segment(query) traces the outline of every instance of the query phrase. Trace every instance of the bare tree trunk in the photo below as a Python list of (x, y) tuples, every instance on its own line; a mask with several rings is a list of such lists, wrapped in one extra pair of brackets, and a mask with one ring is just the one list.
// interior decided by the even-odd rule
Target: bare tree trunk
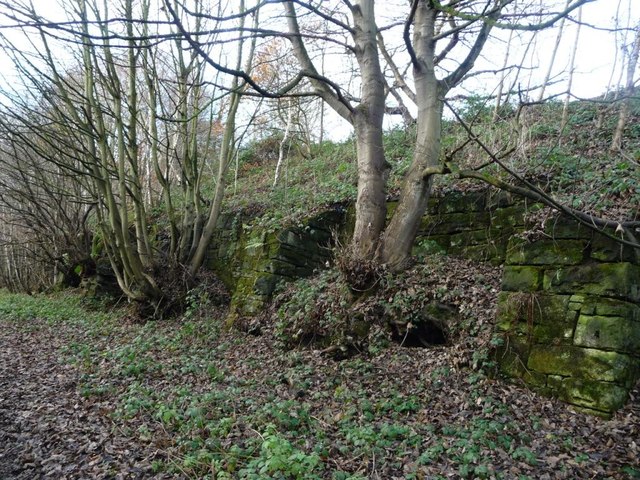
[[(541, 89), (538, 97), (538, 101), (542, 101), (544, 97), (545, 90), (548, 83), (550, 79), (553, 68), (555, 61), (556, 56), (561, 42), (565, 20), (564, 16), (560, 21), (554, 47), (551, 53), (551, 59), (550, 57), (548, 68), (541, 86)], [(570, 0), (567, 0), (565, 7), (565, 11), (569, 7), (570, 3)]]
[(493, 118), (494, 122), (500, 119), (500, 108), (502, 104), (502, 98), (504, 90), (504, 86), (506, 78), (506, 70), (508, 63), (513, 36), (513, 30), (510, 30), (506, 47), (506, 50), (502, 67), (500, 74), (500, 79), (496, 96), (496, 101), (494, 109)]
[(422, 6), (417, 9), (415, 21), (414, 42), (417, 58), (423, 61), (414, 65), (414, 78), (418, 107), (416, 143), (412, 163), (403, 183), (400, 200), (389, 225), (385, 231), (382, 246), (381, 261), (393, 268), (401, 269), (405, 260), (409, 257), (421, 219), (425, 212), (432, 184), (432, 175), (425, 175), (425, 170), (430, 167), (437, 167), (439, 163), (443, 101), (447, 89), (436, 79), (434, 59), (434, 46), (431, 40), (434, 34), (437, 11)]
[(283, 162), (285, 151), (285, 144), (289, 141), (290, 137), (290, 132), (293, 120), (293, 107), (291, 99), (289, 99), (287, 110), (287, 119), (283, 137), (280, 143), (279, 147), (279, 151), (278, 158), (275, 171), (273, 184), (272, 186), (274, 189), (277, 185), (279, 179), (281, 167)]
[[(207, 250), (212, 239), (221, 210), (226, 186), (226, 176), (228, 168), (233, 158), (235, 143), (235, 122), (241, 96), (241, 88), (238, 77), (234, 77), (231, 89), (229, 111), (226, 122), (222, 141), (222, 145), (219, 157), (218, 170), (216, 177), (216, 186), (213, 200), (209, 212), (208, 218), (189, 264), (189, 274), (194, 275), (204, 262)], [(256, 40), (254, 36), (246, 61), (245, 70), (250, 72), (255, 49)], [(243, 48), (242, 41), (238, 47), (237, 70), (242, 69), (243, 59)], [(259, 16), (256, 10), (253, 28), (257, 28)], [(244, 16), (240, 16), (240, 31), (244, 30)], [(245, 12), (245, 1), (240, 1), (240, 12)]]
[(635, 38), (631, 47), (631, 50), (628, 56), (627, 67), (626, 71), (627, 75), (625, 91), (626, 98), (623, 99), (622, 105), (619, 114), (618, 122), (615, 130), (610, 148), (611, 151), (619, 151), (622, 147), (622, 140), (627, 121), (630, 114), (631, 95), (633, 95), (634, 87), (635, 73), (638, 63), (640, 55), (640, 23), (636, 27)]
[(355, 26), (354, 37), (358, 61), (362, 78), (362, 102), (354, 111), (353, 116), (356, 138), (358, 173), (358, 186), (356, 206), (356, 221), (352, 242), (353, 254), (360, 259), (371, 259), (377, 249), (381, 233), (384, 227), (386, 212), (386, 176), (389, 166), (384, 157), (382, 124), (385, 109), (384, 80), (379, 60), (377, 44), (377, 27), (375, 23), (374, 0), (360, 0), (352, 10)]
[(578, 21), (576, 29), (576, 33), (572, 51), (570, 61), (567, 91), (565, 98), (560, 126), (560, 132), (562, 133), (568, 121), (568, 112), (575, 69), (575, 64), (581, 28), (582, 8), (578, 8)]
[[(618, 28), (620, 24), (620, 12), (622, 0), (618, 0), (616, 11), (614, 18), (614, 24), (616, 28), (615, 34), (615, 40), (613, 61), (611, 67), (611, 73), (603, 96), (603, 100), (610, 101), (609, 95), (612, 89), (613, 80), (614, 78), (618, 63), (619, 53), (619, 44), (618, 37), (619, 33)], [(596, 122), (596, 128), (601, 129), (603, 125), (606, 114), (610, 111), (613, 105), (604, 104), (598, 107), (598, 116)], [(629, 8), (631, 5), (631, 0), (629, 2)], [(629, 14), (628, 18), (630, 18)]]
[[(427, 2), (419, 2), (416, 9), (414, 20), (413, 46), (414, 50), (412, 59), (418, 111), (416, 144), (412, 164), (403, 184), (399, 203), (389, 224), (385, 231), (379, 254), (380, 260), (390, 268), (396, 270), (402, 270), (410, 256), (413, 244), (430, 195), (433, 174), (441, 173), (442, 165), (440, 160), (441, 140), (441, 127), (444, 99), (448, 90), (460, 82), (473, 66), (488, 38), (492, 27), (492, 18), (488, 18), (479, 31), (474, 43), (467, 55), (455, 70), (441, 80), (437, 79), (435, 71), (435, 51), (434, 38), (438, 9)], [(494, 19), (500, 10), (495, 10)]]

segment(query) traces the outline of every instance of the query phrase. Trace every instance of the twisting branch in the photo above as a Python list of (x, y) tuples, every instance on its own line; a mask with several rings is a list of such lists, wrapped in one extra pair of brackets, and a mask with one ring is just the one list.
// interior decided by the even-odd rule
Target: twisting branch
[(408, 17), (405, 23), (404, 28), (403, 36), (404, 42), (406, 46), (414, 68), (420, 68), (420, 63), (418, 59), (412, 44), (411, 39), (410, 33), (410, 29), (415, 17), (418, 5), (419, 0), (412, 0), (411, 9)]
[[(344, 98), (341, 89), (336, 83), (321, 75), (314, 69), (308, 68), (300, 70), (294, 78), (277, 91), (271, 91), (265, 88), (258, 83), (245, 71), (228, 67), (221, 64), (212, 59), (190, 32), (186, 29), (178, 14), (171, 4), (171, 0), (164, 0), (164, 5), (169, 13), (180, 33), (194, 50), (210, 65), (219, 72), (239, 78), (261, 96), (268, 98), (282, 98), (288, 96), (292, 90), (300, 84), (304, 78), (307, 78), (318, 81), (324, 84), (333, 91), (337, 99), (346, 106), (349, 102)], [(239, 91), (244, 90), (244, 85), (239, 85)], [(299, 31), (296, 35), (300, 36)]]

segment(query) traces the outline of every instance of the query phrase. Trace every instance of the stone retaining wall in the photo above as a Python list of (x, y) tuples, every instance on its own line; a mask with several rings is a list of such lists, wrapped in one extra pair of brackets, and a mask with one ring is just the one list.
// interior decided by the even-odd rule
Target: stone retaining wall
[(249, 316), (257, 314), (270, 299), (278, 283), (311, 275), (315, 269), (323, 268), (331, 258), (330, 245), (334, 231), (342, 230), (346, 216), (346, 209), (338, 205), (332, 209), (304, 220), (298, 225), (275, 231), (268, 227), (244, 224), (242, 214), (228, 214), (222, 216), (208, 254), (207, 267), (215, 271), (232, 293), (230, 313), (232, 319), (239, 316)]
[[(446, 253), (505, 265), (496, 321), (498, 334), (504, 341), (495, 356), (501, 374), (523, 380), (537, 391), (558, 397), (578, 407), (606, 416), (623, 404), (640, 372), (640, 270), (637, 252), (560, 216), (547, 220), (545, 229), (534, 242), (525, 238), (528, 216), (542, 208), (513, 198), (504, 192), (485, 191), (450, 194), (431, 200), (416, 241), (415, 253)], [(297, 225), (275, 232), (263, 227), (245, 225), (240, 215), (223, 215), (209, 254), (208, 266), (216, 271), (232, 292), (231, 317), (256, 315), (271, 297), (278, 283), (310, 275), (331, 260), (329, 246), (334, 231), (348, 232), (350, 223), (346, 208), (338, 206)]]
[(504, 192), (485, 190), (486, 191), (462, 193), (456, 192), (430, 200), (428, 211), (421, 224), (414, 253), (424, 253), (439, 252), (464, 256), (471, 259), (482, 261), (489, 261), (495, 264), (501, 264), (505, 261), (507, 245), (513, 235), (524, 230), (527, 214), (540, 208), (540, 205), (528, 205)]
[(581, 408), (605, 415), (609, 414), (625, 403), (629, 392), (640, 372), (640, 269), (633, 250), (562, 217), (548, 224), (545, 237), (533, 242), (514, 237), (509, 241), (496, 322), (504, 343), (496, 355), (501, 373), (511, 377), (521, 378), (537, 391), (560, 398)]

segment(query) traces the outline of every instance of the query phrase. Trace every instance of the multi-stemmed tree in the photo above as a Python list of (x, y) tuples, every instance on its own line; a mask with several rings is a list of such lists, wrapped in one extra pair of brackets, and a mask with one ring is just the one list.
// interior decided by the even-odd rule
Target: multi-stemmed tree
[[(289, 40), (299, 69), (276, 89), (272, 89), (244, 71), (226, 67), (207, 57), (208, 62), (218, 70), (241, 78), (251, 86), (253, 94), (271, 97), (317, 95), (354, 128), (357, 149), (358, 187), (355, 228), (349, 254), (352, 260), (346, 264), (356, 282), (364, 264), (384, 265), (393, 269), (402, 269), (409, 257), (430, 193), (434, 175), (452, 173), (489, 182), (545, 202), (558, 209), (563, 207), (530, 184), (517, 184), (523, 180), (516, 177), (515, 186), (485, 175), (482, 171), (458, 172), (456, 166), (445, 162), (441, 153), (442, 121), (448, 93), (473, 74), (476, 62), (485, 53), (494, 32), (500, 30), (540, 31), (562, 21), (582, 6), (595, 0), (549, 1), (542, 3), (506, 0), (448, 1), (414, 0), (407, 2), (377, 2), (370, 0), (324, 2), (298, 1), (263, 2), (271, 14), (281, 18), (280, 22), (272, 22), (272, 28), (255, 30), (254, 35), (283, 37)], [(383, 119), (388, 110), (386, 97), (392, 91), (397, 102), (414, 102), (416, 137), (412, 163), (405, 177), (397, 207), (388, 223), (386, 219), (386, 183), (390, 166), (386, 161), (383, 143)], [(343, 83), (338, 69), (324, 73), (318, 66), (313, 52), (320, 50), (318, 44), (338, 46), (342, 49), (341, 64), (348, 63), (343, 57), (353, 57), (358, 80), (356, 92), (347, 82)], [(166, 1), (174, 21), (194, 49), (202, 50), (202, 42), (180, 22), (178, 11), (188, 11), (185, 5), (180, 9)], [(404, 55), (384, 44), (385, 39), (403, 39)], [(589, 217), (575, 215), (587, 223), (608, 224)], [(502, 163), (488, 150), (489, 160), (486, 165)], [(388, 67), (395, 81), (391, 86), (384, 74)], [(304, 81), (311, 87), (304, 92), (295, 89)], [(409, 64), (410, 74), (399, 67), (403, 59)], [(384, 10), (388, 20), (380, 24), (381, 15), (376, 9)], [(404, 114), (410, 109), (399, 108)], [(314, 29), (305, 28), (310, 23)]]
[[(4, 51), (13, 61), (24, 84), (4, 87), (5, 101), (1, 123), (5, 131), (26, 132), (11, 139), (20, 143), (48, 170), (83, 188), (82, 204), (91, 206), (91, 221), (96, 225), (98, 241), (107, 255), (120, 287), (128, 297), (160, 308), (172, 299), (162, 284), (162, 278), (179, 278), (184, 265), (193, 276), (202, 263), (215, 221), (214, 215), (206, 223), (207, 202), (219, 213), (226, 169), (235, 147), (233, 119), (237, 111), (242, 85), (239, 80), (228, 77), (217, 82), (204, 77), (205, 64), (200, 53), (190, 48), (167, 20), (166, 14), (156, 2), (127, 0), (116, 3), (105, 3), (92, 0), (76, 0), (66, 4), (66, 20), (49, 21), (42, 18), (32, 4), (17, 2), (5, 5), (5, 18), (30, 36), (31, 48), (16, 46), (7, 35), (2, 38)], [(205, 12), (206, 2), (198, 2), (191, 18), (183, 19), (192, 31), (213, 38), (220, 35), (215, 21), (205, 21), (199, 14)], [(150, 223), (151, 213), (162, 208), (168, 221), (167, 242), (162, 242)], [(251, 54), (239, 47), (237, 68), (251, 70)], [(204, 181), (215, 181), (216, 195), (209, 201), (203, 197)], [(235, 11), (241, 33), (247, 16), (242, 5)], [(226, 126), (222, 136), (216, 127), (223, 114)], [(31, 137), (45, 143), (47, 148), (36, 148), (30, 141)], [(187, 272), (184, 284), (188, 288), (190, 276)], [(214, 168), (219, 174), (210, 176)]]

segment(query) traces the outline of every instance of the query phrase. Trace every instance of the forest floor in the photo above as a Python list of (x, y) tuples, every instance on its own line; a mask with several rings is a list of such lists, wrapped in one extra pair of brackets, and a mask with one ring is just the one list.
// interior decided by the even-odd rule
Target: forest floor
[[(178, 321), (138, 324), (81, 311), (75, 300), (39, 298), (36, 302), (56, 302), (51, 311), (70, 301), (75, 306), (53, 316), (15, 305), (34, 301), (13, 296), (11, 309), (19, 314), (7, 315), (0, 307), (0, 480), (115, 478), (391, 479), (474, 478), (535, 479), (640, 478), (640, 394), (636, 389), (628, 405), (607, 420), (575, 411), (562, 403), (538, 396), (523, 387), (497, 381), (470, 367), (469, 352), (455, 345), (430, 348), (406, 348), (396, 345), (337, 362), (313, 350), (285, 351), (277, 348), (271, 335), (254, 336), (222, 329), (223, 309)], [(0, 304), (7, 301), (7, 294), (1, 294)]]

